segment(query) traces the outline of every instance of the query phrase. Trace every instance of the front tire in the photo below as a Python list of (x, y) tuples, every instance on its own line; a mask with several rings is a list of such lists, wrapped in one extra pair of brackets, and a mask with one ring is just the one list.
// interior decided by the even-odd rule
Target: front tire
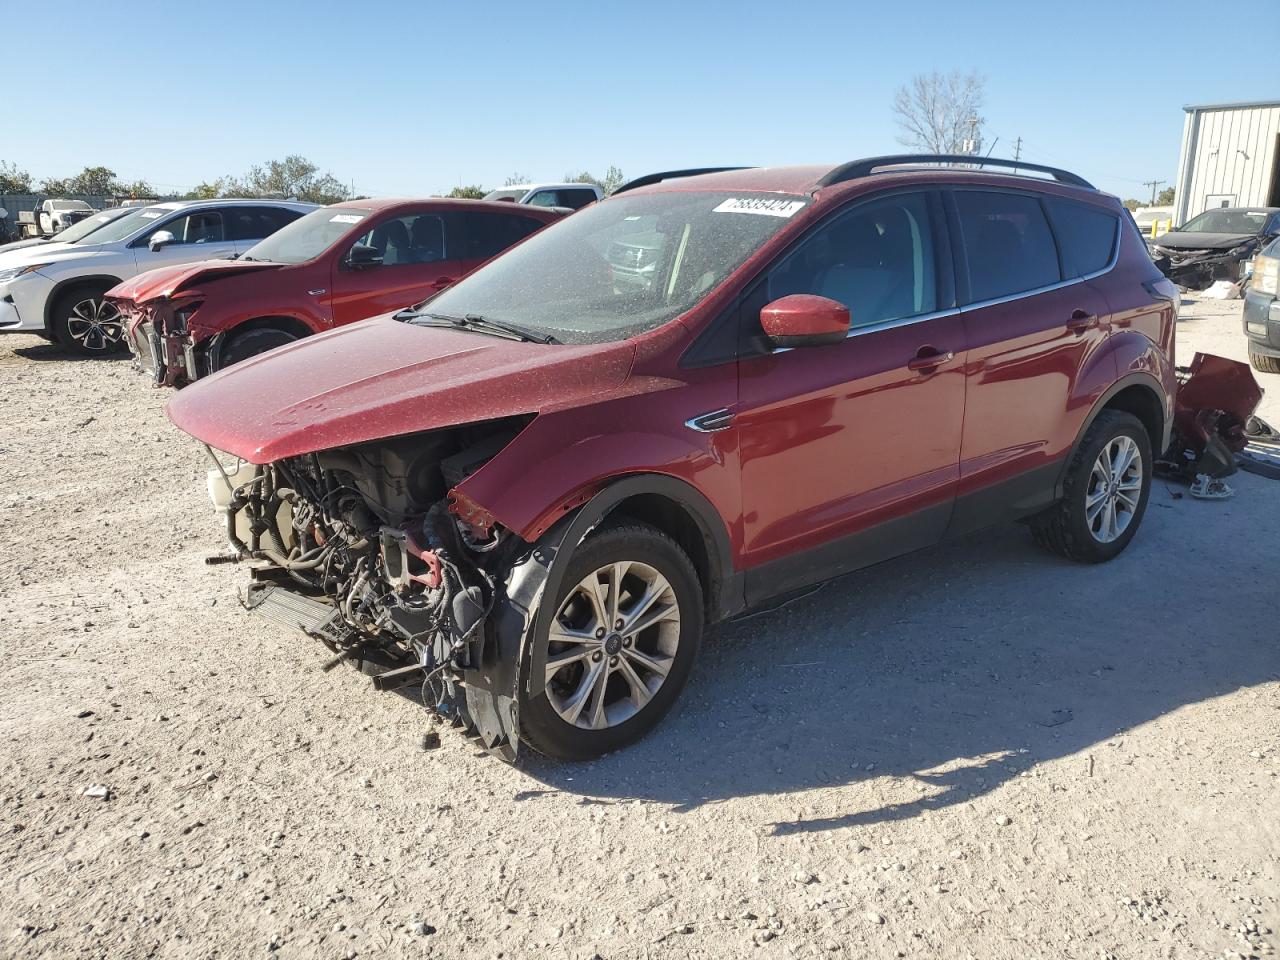
[(1064, 498), (1031, 523), (1034, 539), (1048, 550), (1077, 562), (1098, 563), (1111, 560), (1127, 547), (1140, 525), (1149, 497), (1153, 468), (1150, 440), (1144, 425), (1133, 414), (1111, 409), (1103, 410), (1090, 426), (1069, 465), (1064, 484)]
[(1274, 357), (1250, 352), (1249, 357), (1251, 365), (1257, 370), (1265, 373), (1280, 374), (1280, 357)]
[[(630, 523), (601, 530), (583, 542), (570, 559), (563, 585), (554, 601), (552, 624), (534, 638), (535, 650), (546, 653), (546, 668), (537, 683), (527, 683), (530, 659), (523, 665), (520, 686), (520, 716), (524, 740), (541, 753), (568, 760), (588, 760), (632, 743), (652, 729), (669, 710), (686, 683), (702, 639), (704, 611), (702, 589), (690, 559), (670, 537), (646, 524)], [(525, 692), (530, 685), (540, 692), (536, 697)]]
[(52, 312), (52, 331), (56, 341), (73, 354), (83, 357), (100, 357), (112, 355), (125, 349), (123, 321), (116, 307), (104, 300), (105, 289), (80, 286), (67, 291), (58, 298)]

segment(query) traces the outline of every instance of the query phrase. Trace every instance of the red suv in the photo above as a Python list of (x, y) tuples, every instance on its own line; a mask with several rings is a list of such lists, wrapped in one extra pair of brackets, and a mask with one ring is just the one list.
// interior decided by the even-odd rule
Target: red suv
[(217, 375), (170, 400), (169, 415), (179, 427), (226, 454), (209, 480), (237, 555), (254, 559), (252, 602), (262, 612), (324, 639), (341, 658), (395, 666), (375, 679), (380, 687), (420, 683), (432, 707), (458, 715), (490, 749), (510, 757), (521, 739), (544, 753), (579, 759), (635, 740), (667, 711), (687, 679), (705, 627), (808, 586), (1001, 520), (1025, 520), (1045, 547), (1076, 561), (1108, 561), (1127, 547), (1145, 512), (1156, 452), (1170, 434), (1176, 289), (1159, 272), (1122, 204), (1066, 171), (1019, 164), (1016, 176), (944, 164), (973, 158), (885, 157), (837, 166), (693, 171), (647, 176), (523, 243), (419, 307), (295, 344)]
[(571, 211), (551, 208), (514, 208), (509, 204), (437, 199), (364, 200), (341, 203), (313, 211), (249, 249), (236, 260), (212, 260), (147, 271), (111, 289), (107, 295), (127, 320), (128, 340), (141, 367), (163, 385), (179, 385), (296, 339), (419, 302), (443, 289), (501, 251)]

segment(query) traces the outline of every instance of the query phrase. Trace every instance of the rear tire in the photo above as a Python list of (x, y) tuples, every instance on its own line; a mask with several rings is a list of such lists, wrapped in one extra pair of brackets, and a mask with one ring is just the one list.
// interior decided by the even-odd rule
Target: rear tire
[(1256, 370), (1266, 373), (1280, 374), (1280, 358), (1253, 353), (1249, 354), (1250, 363)]
[(1149, 498), (1153, 467), (1150, 440), (1145, 427), (1133, 414), (1110, 409), (1102, 411), (1090, 426), (1067, 468), (1063, 499), (1031, 522), (1035, 541), (1050, 551), (1077, 562), (1098, 563), (1112, 560), (1128, 546), (1140, 524)]
[(226, 368), (242, 361), (295, 341), (300, 338), (282, 329), (271, 327), (262, 327), (238, 333), (229, 339), (220, 352), (219, 369)]
[[(661, 531), (642, 523), (628, 523), (602, 530), (585, 540), (570, 558), (563, 585), (554, 601), (553, 624), (534, 638), (534, 650), (546, 653), (549, 667), (536, 683), (527, 683), (530, 660), (523, 664), (519, 695), (522, 738), (537, 751), (560, 759), (589, 760), (640, 739), (666, 715), (687, 681), (702, 638), (704, 613), (702, 590), (693, 565), (678, 545)], [(540, 694), (530, 697), (525, 687), (533, 686)]]
[(57, 342), (73, 354), (83, 357), (101, 357), (113, 355), (126, 349), (123, 321), (115, 307), (103, 300), (104, 287), (82, 286), (69, 289), (60, 295), (54, 305), (51, 317), (52, 333)]

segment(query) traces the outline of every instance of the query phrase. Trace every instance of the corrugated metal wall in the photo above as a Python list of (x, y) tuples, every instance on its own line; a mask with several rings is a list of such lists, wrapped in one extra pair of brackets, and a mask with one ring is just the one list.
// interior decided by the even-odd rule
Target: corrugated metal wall
[(1270, 199), (1280, 138), (1280, 103), (1268, 105), (1188, 109), (1185, 123), (1176, 194), (1176, 222), (1182, 223), (1206, 209), (1211, 197), (1234, 197), (1231, 206), (1265, 206)]

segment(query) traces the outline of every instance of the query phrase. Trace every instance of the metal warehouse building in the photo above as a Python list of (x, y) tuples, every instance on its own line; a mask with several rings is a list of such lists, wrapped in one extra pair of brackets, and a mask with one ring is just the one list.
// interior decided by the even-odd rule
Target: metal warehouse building
[(1187, 106), (1176, 185), (1174, 224), (1180, 224), (1211, 207), (1260, 206), (1280, 206), (1280, 100)]

